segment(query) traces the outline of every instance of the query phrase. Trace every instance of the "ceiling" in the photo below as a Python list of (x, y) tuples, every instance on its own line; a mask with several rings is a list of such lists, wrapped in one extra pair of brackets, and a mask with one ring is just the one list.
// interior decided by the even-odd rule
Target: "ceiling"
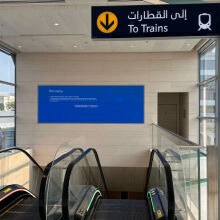
[[(170, 0), (166, 0), (162, 1), (158, 0), (148, 0), (144, 1), (130, 0), (117, 0), (117, 2), (114, 0), (65, 0), (47, 0), (48, 3), (24, 3), (24, 0), (4, 0), (0, 0), (0, 41), (14, 49), (21, 52), (105, 52), (149, 52), (172, 51), (190, 51), (197, 45), (200, 39), (191, 39), (187, 38), (183, 39), (161, 39), (123, 40), (91, 40), (91, 5), (117, 5), (140, 4), (146, 4), (170, 2)], [(172, 0), (178, 3), (188, 2), (187, 0)], [(26, 2), (36, 1), (41, 2), (46, 0), (25, 0)], [(199, 3), (203, 0), (190, 0), (190, 2), (195, 2)], [(207, 0), (207, 2), (220, 2), (220, 0), (216, 1)], [(18, 3), (18, 1), (22, 1), (22, 3)], [(48, 2), (49, 1), (57, 1), (55, 2)]]

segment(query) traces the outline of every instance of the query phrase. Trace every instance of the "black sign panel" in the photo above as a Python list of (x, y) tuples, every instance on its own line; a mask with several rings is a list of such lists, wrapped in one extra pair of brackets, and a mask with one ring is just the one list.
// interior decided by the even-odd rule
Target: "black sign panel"
[(153, 37), (165, 37), (188, 36), (220, 36), (220, 4), (190, 4), (186, 5), (144, 5), (138, 6), (134, 5), (130, 6), (96, 6), (92, 7), (92, 38), (130, 38)]

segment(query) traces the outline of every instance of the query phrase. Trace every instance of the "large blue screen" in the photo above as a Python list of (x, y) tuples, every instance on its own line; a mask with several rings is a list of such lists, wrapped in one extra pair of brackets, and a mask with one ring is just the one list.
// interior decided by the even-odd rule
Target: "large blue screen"
[(38, 122), (41, 123), (144, 123), (144, 86), (38, 86)]

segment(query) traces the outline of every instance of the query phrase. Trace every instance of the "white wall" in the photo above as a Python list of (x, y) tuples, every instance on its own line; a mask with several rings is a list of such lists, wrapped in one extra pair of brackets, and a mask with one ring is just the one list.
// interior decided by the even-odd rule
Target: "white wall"
[[(176, 52), (174, 53), (132, 53), (76, 54), (37, 54), (21, 53), (17, 55), (17, 145), (33, 147), (36, 160), (44, 165), (51, 160), (55, 151), (59, 145), (68, 140), (73, 140), (75, 147), (88, 146), (92, 146), (96, 148), (100, 156), (101, 162), (104, 166), (127, 167), (139, 167), (146, 166), (147, 162), (146, 160), (147, 150), (152, 145), (151, 136), (151, 129), (150, 125), (152, 122), (157, 123), (157, 92), (189, 92), (189, 138), (193, 141), (197, 141), (197, 125), (198, 97), (196, 84), (197, 82), (197, 56), (196, 52)], [(132, 85), (141, 84), (145, 85), (145, 124), (38, 124), (37, 119), (38, 104), (37, 101), (37, 86), (42, 84), (53, 85), (116, 85)]]

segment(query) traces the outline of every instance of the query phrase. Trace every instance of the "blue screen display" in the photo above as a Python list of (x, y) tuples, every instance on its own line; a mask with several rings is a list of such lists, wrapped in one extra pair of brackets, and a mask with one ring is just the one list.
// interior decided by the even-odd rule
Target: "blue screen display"
[(41, 123), (144, 123), (144, 86), (38, 86), (38, 122)]

